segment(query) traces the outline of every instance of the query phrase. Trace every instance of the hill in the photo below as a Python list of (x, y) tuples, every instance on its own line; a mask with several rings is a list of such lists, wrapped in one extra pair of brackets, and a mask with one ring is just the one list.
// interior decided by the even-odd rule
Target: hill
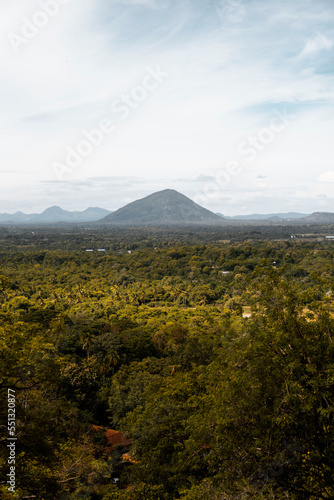
[(48, 208), (40, 214), (26, 214), (22, 212), (17, 212), (13, 214), (3, 213), (5, 214), (0, 214), (0, 223), (18, 224), (29, 223), (46, 223), (69, 222), (75, 223), (84, 222), (94, 222), (102, 218), (111, 213), (110, 211), (101, 208), (91, 207), (83, 211), (67, 211), (62, 209), (58, 206), (54, 206)]
[[(275, 220), (279, 221), (280, 220), (284, 221), (289, 220), (287, 221), (304, 218), (308, 216), (308, 214), (299, 213), (295, 212), (288, 212), (286, 213), (282, 213), (260, 214), (241, 215), (231, 216), (225, 216), (226, 219), (231, 220), (246, 220), (244, 221), (251, 220), (249, 221), (258, 220)], [(217, 214), (222, 215), (223, 214)]]
[(111, 212), (104, 209), (91, 207), (81, 212), (77, 211), (72, 212), (64, 210), (57, 206), (54, 206), (47, 209), (41, 214), (34, 218), (34, 222), (93, 222), (102, 218)]
[(103, 218), (100, 222), (117, 225), (131, 225), (135, 226), (166, 225), (201, 224), (213, 224), (220, 225), (224, 219), (216, 214), (202, 207), (194, 202), (184, 195), (172, 189), (167, 189), (152, 194), (142, 199), (134, 201), (113, 213)]
[(312, 223), (325, 223), (333, 224), (334, 222), (334, 213), (322, 212), (315, 212), (308, 216), (304, 218), (303, 217), (303, 222)]

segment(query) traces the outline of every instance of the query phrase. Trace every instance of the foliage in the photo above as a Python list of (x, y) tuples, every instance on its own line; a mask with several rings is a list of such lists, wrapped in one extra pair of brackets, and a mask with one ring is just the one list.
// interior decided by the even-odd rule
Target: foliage
[[(0, 496), (6, 500), (10, 498), (125, 500), (217, 499), (230, 500), (259, 499), (319, 500), (334, 497), (334, 381), (333, 248), (330, 242), (253, 241), (224, 244), (212, 240), (208, 232), (197, 235), (165, 232), (164, 240), (159, 232), (117, 232), (107, 254), (87, 254), (84, 249), (91, 246), (91, 235), (72, 232), (62, 250), (50, 234), (50, 248), (43, 248), (41, 235), (33, 244), (32, 237), (7, 229), (8, 251), (4, 251), (0, 239), (0, 372), (1, 466)], [(17, 478), (16, 494), (9, 494), (4, 479), (8, 473), (7, 424), (7, 388), (16, 392)], [(124, 466), (120, 448), (107, 453), (104, 435), (92, 431), (92, 424), (122, 431), (132, 440), (131, 453), (132, 465)], [(102, 249), (107, 247), (107, 234), (102, 231), (96, 237)], [(115, 486), (114, 477), (120, 478), (120, 489)]]

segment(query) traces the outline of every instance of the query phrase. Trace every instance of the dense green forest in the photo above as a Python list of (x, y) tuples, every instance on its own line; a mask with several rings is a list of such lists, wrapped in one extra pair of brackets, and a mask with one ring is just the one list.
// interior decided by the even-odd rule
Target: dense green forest
[[(275, 499), (310, 500), (334, 498), (334, 265), (334, 241), (266, 241), (254, 234), (254, 241), (233, 241), (233, 235), (193, 234), (168, 234), (163, 238), (161, 232), (133, 232), (90, 234), (89, 229), (67, 234), (26, 231), (3, 229), (0, 240), (0, 352), (1, 442), (0, 495), (4, 500), (35, 499), (148, 500), (212, 500)], [(8, 388), (16, 393), (16, 492), (8, 490)], [(122, 432), (132, 441), (127, 467), (120, 447), (107, 452), (104, 431), (96, 431), (93, 425)], [(121, 480), (115, 485), (115, 474)]]

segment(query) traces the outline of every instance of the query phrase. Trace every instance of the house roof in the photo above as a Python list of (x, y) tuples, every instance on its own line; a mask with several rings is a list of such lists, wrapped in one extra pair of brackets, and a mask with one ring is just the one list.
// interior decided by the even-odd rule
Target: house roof
[(130, 446), (132, 443), (132, 441), (126, 438), (126, 437), (122, 432), (110, 429), (106, 429), (102, 427), (94, 425), (93, 424), (93, 429), (98, 430), (105, 430), (105, 436), (107, 440), (106, 449), (106, 451), (110, 452), (114, 450), (117, 446), (124, 447), (124, 448)]

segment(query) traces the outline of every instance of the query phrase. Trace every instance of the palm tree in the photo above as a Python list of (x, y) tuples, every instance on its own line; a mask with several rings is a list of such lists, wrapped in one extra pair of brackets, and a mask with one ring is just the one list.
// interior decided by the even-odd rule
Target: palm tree
[(80, 336), (80, 342), (82, 343), (82, 347), (87, 353), (87, 357), (89, 360), (90, 354), (90, 350), (94, 342), (94, 338), (95, 338), (93, 333), (88, 331), (89, 332), (82, 332)]

